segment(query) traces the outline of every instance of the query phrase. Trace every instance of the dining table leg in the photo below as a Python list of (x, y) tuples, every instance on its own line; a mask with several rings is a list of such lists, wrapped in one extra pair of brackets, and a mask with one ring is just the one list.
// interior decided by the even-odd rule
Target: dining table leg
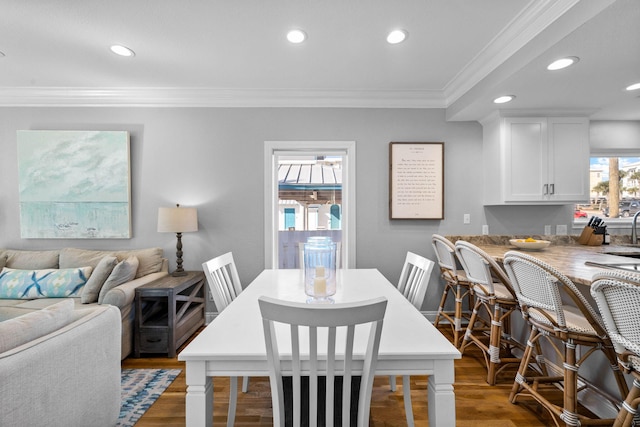
[(186, 406), (186, 427), (212, 427), (213, 423), (213, 383), (212, 378), (206, 375), (206, 361), (194, 360), (196, 361), (186, 361), (186, 378), (187, 390), (185, 406)]
[(456, 425), (455, 398), (453, 385), (455, 376), (454, 371), (454, 362), (451, 358), (450, 360), (435, 360), (433, 372), (428, 378), (428, 413), (430, 426), (447, 427)]

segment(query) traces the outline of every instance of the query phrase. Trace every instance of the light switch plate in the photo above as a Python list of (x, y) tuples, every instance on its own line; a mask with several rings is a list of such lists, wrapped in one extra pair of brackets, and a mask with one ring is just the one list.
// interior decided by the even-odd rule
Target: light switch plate
[(557, 225), (556, 228), (556, 234), (559, 235), (567, 235), (567, 226), (563, 224), (561, 225)]
[(466, 224), (470, 224), (470, 214), (466, 213), (468, 214), (464, 214), (463, 219), (463, 223)]
[(544, 228), (544, 235), (551, 235), (551, 225), (545, 225)]
[(482, 228), (482, 235), (488, 235), (489, 233), (489, 226), (487, 225), (483, 225)]

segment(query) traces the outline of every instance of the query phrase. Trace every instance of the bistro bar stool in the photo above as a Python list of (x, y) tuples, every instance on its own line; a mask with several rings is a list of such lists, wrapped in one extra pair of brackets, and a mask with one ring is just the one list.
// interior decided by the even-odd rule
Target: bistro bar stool
[[(474, 344), (482, 350), (488, 372), (487, 381), (489, 385), (495, 385), (498, 374), (509, 366), (520, 363), (520, 359), (511, 352), (515, 347), (524, 350), (523, 346), (511, 338), (510, 331), (510, 316), (519, 306), (509, 279), (504, 271), (489, 255), (473, 244), (463, 241), (457, 241), (455, 245), (456, 251), (466, 273), (466, 277), (472, 285), (475, 302), (470, 320), (465, 333), (460, 349), (462, 355), (469, 345)], [(485, 313), (489, 321), (488, 325), (478, 320), (480, 313)]]
[[(505, 254), (504, 265), (516, 292), (524, 318), (531, 327), (526, 350), (516, 376), (509, 399), (513, 404), (521, 397), (531, 397), (549, 412), (557, 425), (575, 426), (588, 425), (609, 425), (614, 421), (594, 418), (578, 413), (578, 391), (579, 369), (589, 357), (598, 350), (602, 351), (611, 365), (622, 398), (628, 394), (628, 388), (622, 373), (617, 367), (616, 356), (601, 319), (570, 279), (551, 266), (534, 257), (515, 251), (510, 251)], [(554, 376), (528, 368), (533, 354), (533, 345), (539, 344), (542, 337), (551, 347), (559, 360), (557, 364), (563, 368), (563, 374)], [(561, 388), (563, 392), (563, 404), (559, 405), (549, 400), (549, 395), (541, 388), (545, 383)], [(562, 302), (563, 294), (566, 301), (571, 301), (571, 306)], [(581, 346), (580, 352), (576, 351), (577, 346)], [(558, 341), (565, 347), (560, 349)]]
[(633, 376), (633, 385), (622, 405), (614, 424), (615, 427), (622, 426), (640, 425), (640, 414), (637, 410), (640, 403), (640, 275), (611, 271), (595, 274), (591, 288), (591, 293), (596, 301), (608, 333), (618, 357), (618, 363), (624, 372)]
[[(469, 319), (470, 315), (463, 315), (463, 301), (466, 297), (469, 303), (469, 309), (473, 305), (469, 282), (464, 271), (458, 269), (454, 243), (439, 234), (432, 234), (432, 245), (434, 249), (440, 269), (441, 276), (444, 280), (445, 284), (437, 315), (434, 324), (436, 329), (443, 318), (447, 320), (451, 326), (453, 335), (453, 344), (458, 348), (462, 340), (464, 331), (462, 324), (462, 318)], [(446, 302), (451, 296), (454, 300), (454, 311), (445, 311), (445, 306)]]

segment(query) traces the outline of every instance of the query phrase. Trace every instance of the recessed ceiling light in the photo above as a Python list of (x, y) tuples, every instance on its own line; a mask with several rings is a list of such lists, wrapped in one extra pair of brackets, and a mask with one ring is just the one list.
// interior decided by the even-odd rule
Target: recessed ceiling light
[(572, 65), (578, 62), (580, 58), (576, 57), (567, 57), (556, 60), (547, 66), (547, 70), (553, 71), (563, 69)]
[(640, 82), (631, 85), (626, 88), (626, 90), (631, 91), (640, 89)]
[(515, 97), (514, 95), (505, 95), (497, 98), (493, 101), (494, 103), (499, 104), (506, 103), (511, 101), (516, 98)]
[(301, 30), (297, 29), (293, 30), (292, 30), (287, 33), (287, 40), (292, 43), (297, 44), (304, 42), (306, 40), (307, 36), (305, 32)]
[(110, 48), (111, 51), (116, 54), (122, 56), (126, 57), (130, 57), (135, 56), (135, 54), (133, 50), (132, 50), (127, 47), (120, 45), (112, 45)]
[(387, 38), (387, 42), (391, 44), (397, 44), (402, 42), (407, 38), (408, 34), (405, 30), (393, 30), (388, 34)]

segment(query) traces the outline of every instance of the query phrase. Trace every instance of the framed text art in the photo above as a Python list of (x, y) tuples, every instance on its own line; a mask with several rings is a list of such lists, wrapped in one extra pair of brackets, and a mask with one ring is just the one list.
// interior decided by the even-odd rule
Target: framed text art
[(422, 143), (402, 142), (391, 142), (389, 155), (390, 163), (389, 214), (391, 219), (444, 219), (444, 142), (426, 142)]
[(129, 133), (125, 131), (17, 131), (21, 238), (131, 238), (131, 215), (130, 154)]

